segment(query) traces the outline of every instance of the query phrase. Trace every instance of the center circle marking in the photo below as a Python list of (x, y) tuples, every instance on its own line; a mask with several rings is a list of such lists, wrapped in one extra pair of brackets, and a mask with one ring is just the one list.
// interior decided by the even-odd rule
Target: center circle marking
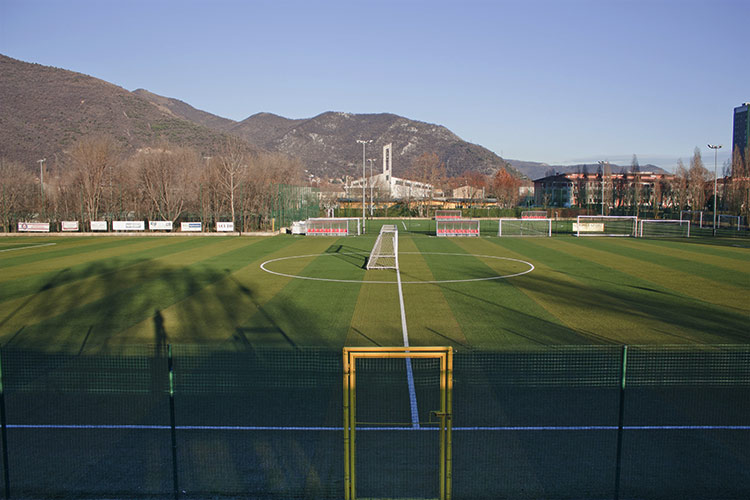
[[(469, 257), (486, 258), (516, 262), (530, 266), (527, 270), (517, 273), (479, 278), (444, 280), (416, 281), (402, 281), (401, 284), (431, 284), (454, 283), (483, 281), (505, 279), (520, 276), (529, 273), (535, 269), (534, 265), (529, 262), (519, 259), (498, 256), (457, 253), (425, 252), (400, 252), (399, 255), (436, 255)], [(271, 270), (266, 267), (267, 264), (287, 260), (315, 257), (345, 255), (362, 256), (362, 254), (356, 253), (324, 253), (282, 257), (265, 261), (259, 267), (265, 272), (283, 277), (316, 281), (321, 281), (345, 283), (390, 284), (396, 284), (396, 280), (388, 281), (366, 280), (353, 280), (313, 277), (283, 273)]]

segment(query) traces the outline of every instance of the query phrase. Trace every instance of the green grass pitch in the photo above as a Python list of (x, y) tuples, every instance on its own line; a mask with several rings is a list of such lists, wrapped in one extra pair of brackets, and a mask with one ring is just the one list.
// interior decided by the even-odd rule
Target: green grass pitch
[[(395, 271), (363, 269), (376, 235), (375, 226), (367, 236), (342, 238), (293, 236), (259, 237), (22, 237), (0, 239), (0, 341), (1, 345), (45, 350), (94, 351), (134, 344), (208, 344), (232, 350), (256, 346), (269, 347), (403, 345)], [(410, 345), (450, 345), (460, 348), (494, 348), (513, 346), (598, 344), (733, 344), (750, 342), (750, 246), (745, 240), (594, 238), (438, 238), (427, 235), (418, 222), (400, 223), (400, 261)]]

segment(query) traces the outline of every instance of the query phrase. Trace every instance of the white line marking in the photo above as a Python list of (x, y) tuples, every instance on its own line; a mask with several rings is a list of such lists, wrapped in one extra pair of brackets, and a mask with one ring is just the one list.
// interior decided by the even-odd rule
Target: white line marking
[(403, 222), (402, 220), (402, 224), (404, 228), (404, 230), (408, 230), (406, 225), (405, 224), (404, 220)]
[(10, 251), (19, 250), (29, 249), (43, 247), (49, 246), (56, 245), (56, 243), (47, 243), (45, 244), (41, 244), (29, 246), (14, 248), (12, 248), (0, 250), (0, 252), (6, 252)]
[[(524, 275), (531, 272), (535, 269), (534, 265), (529, 262), (523, 260), (506, 257), (460, 253), (422, 252), (403, 252), (400, 254), (409, 255), (440, 255), (469, 257), (488, 258), (500, 260), (506, 260), (521, 263), (529, 266), (529, 269), (518, 273), (478, 278), (447, 280), (413, 281), (402, 281), (402, 284), (431, 284), (458, 283), (482, 281), (505, 279)], [(269, 260), (261, 263), (259, 267), (264, 271), (276, 275), (289, 278), (302, 279), (314, 281), (322, 281), (343, 283), (374, 284), (395, 284), (397, 281), (351, 280), (311, 277), (282, 273), (268, 269), (266, 265), (276, 262), (294, 259), (326, 256), (345, 255), (351, 255), (365, 257), (363, 254), (354, 253), (326, 254), (313, 254), (283, 257)]]
[[(411, 358), (405, 358), (407, 377), (407, 381), (409, 393), (411, 418), (413, 428), (419, 428), (419, 418), (415, 387), (412, 367)], [(396, 247), (396, 269), (401, 319), (404, 347), (409, 347), (408, 333), (403, 295), (402, 285), (398, 261), (398, 250)]]
[[(8, 424), (7, 427), (11, 429), (82, 430), (170, 430), (170, 425), (138, 425), (116, 424)], [(453, 427), (452, 431), (475, 431), (480, 432), (503, 431), (528, 431), (532, 432), (543, 431), (618, 431), (618, 426), (593, 426), (463, 426)], [(338, 432), (342, 431), (344, 427), (326, 426), (208, 426), (175, 426), (176, 430), (221, 431), (327, 431)], [(641, 431), (664, 430), (668, 431), (717, 430), (722, 431), (731, 430), (750, 431), (750, 425), (660, 425), (658, 426), (624, 426), (622, 430), (633, 431)], [(440, 429), (434, 426), (424, 427), (394, 426), (376, 427), (357, 427), (357, 431), (411, 431), (415, 430), (430, 431), (436, 431)]]

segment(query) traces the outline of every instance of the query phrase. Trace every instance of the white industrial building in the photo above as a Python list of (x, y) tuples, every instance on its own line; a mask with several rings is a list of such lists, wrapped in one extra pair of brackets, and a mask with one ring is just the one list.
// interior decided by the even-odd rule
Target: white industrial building
[(362, 196), (363, 182), (368, 199), (370, 196), (370, 189), (376, 191), (375, 197), (382, 199), (390, 199), (397, 200), (401, 199), (410, 200), (431, 198), (433, 193), (433, 186), (430, 184), (404, 179), (398, 178), (392, 176), (392, 144), (389, 143), (383, 147), (383, 172), (369, 177), (357, 179), (352, 181), (345, 186), (346, 192), (349, 198), (357, 198)]

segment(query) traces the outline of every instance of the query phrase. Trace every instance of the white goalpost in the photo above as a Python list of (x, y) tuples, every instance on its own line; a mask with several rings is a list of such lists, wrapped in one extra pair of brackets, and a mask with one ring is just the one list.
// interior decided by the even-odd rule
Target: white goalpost
[(596, 216), (578, 215), (577, 221), (574, 225), (573, 230), (578, 237), (583, 236), (637, 236), (638, 220), (637, 216)]
[(380, 232), (372, 249), (366, 267), (368, 270), (373, 269), (399, 269), (398, 264), (398, 229), (396, 225), (387, 224), (382, 226)]
[(690, 230), (691, 222), (688, 220), (651, 220), (645, 219), (639, 221), (638, 236), (642, 237), (690, 237)]
[(698, 225), (699, 229), (704, 227), (704, 211), (682, 210), (680, 213), (680, 221), (690, 221)]
[(540, 218), (531, 217), (522, 219), (512, 218), (500, 218), (499, 225), (498, 236), (502, 237), (505, 236), (551, 237), (552, 233), (552, 220), (548, 218)]
[(480, 237), (480, 219), (436, 219), (436, 235), (440, 237)]
[(729, 229), (736, 229), (738, 232), (741, 228), (742, 217), (740, 216), (723, 214), (718, 214), (717, 227), (720, 228), (725, 227)]
[(305, 221), (305, 234), (309, 236), (338, 236), (361, 235), (361, 219), (357, 218), (311, 218)]

